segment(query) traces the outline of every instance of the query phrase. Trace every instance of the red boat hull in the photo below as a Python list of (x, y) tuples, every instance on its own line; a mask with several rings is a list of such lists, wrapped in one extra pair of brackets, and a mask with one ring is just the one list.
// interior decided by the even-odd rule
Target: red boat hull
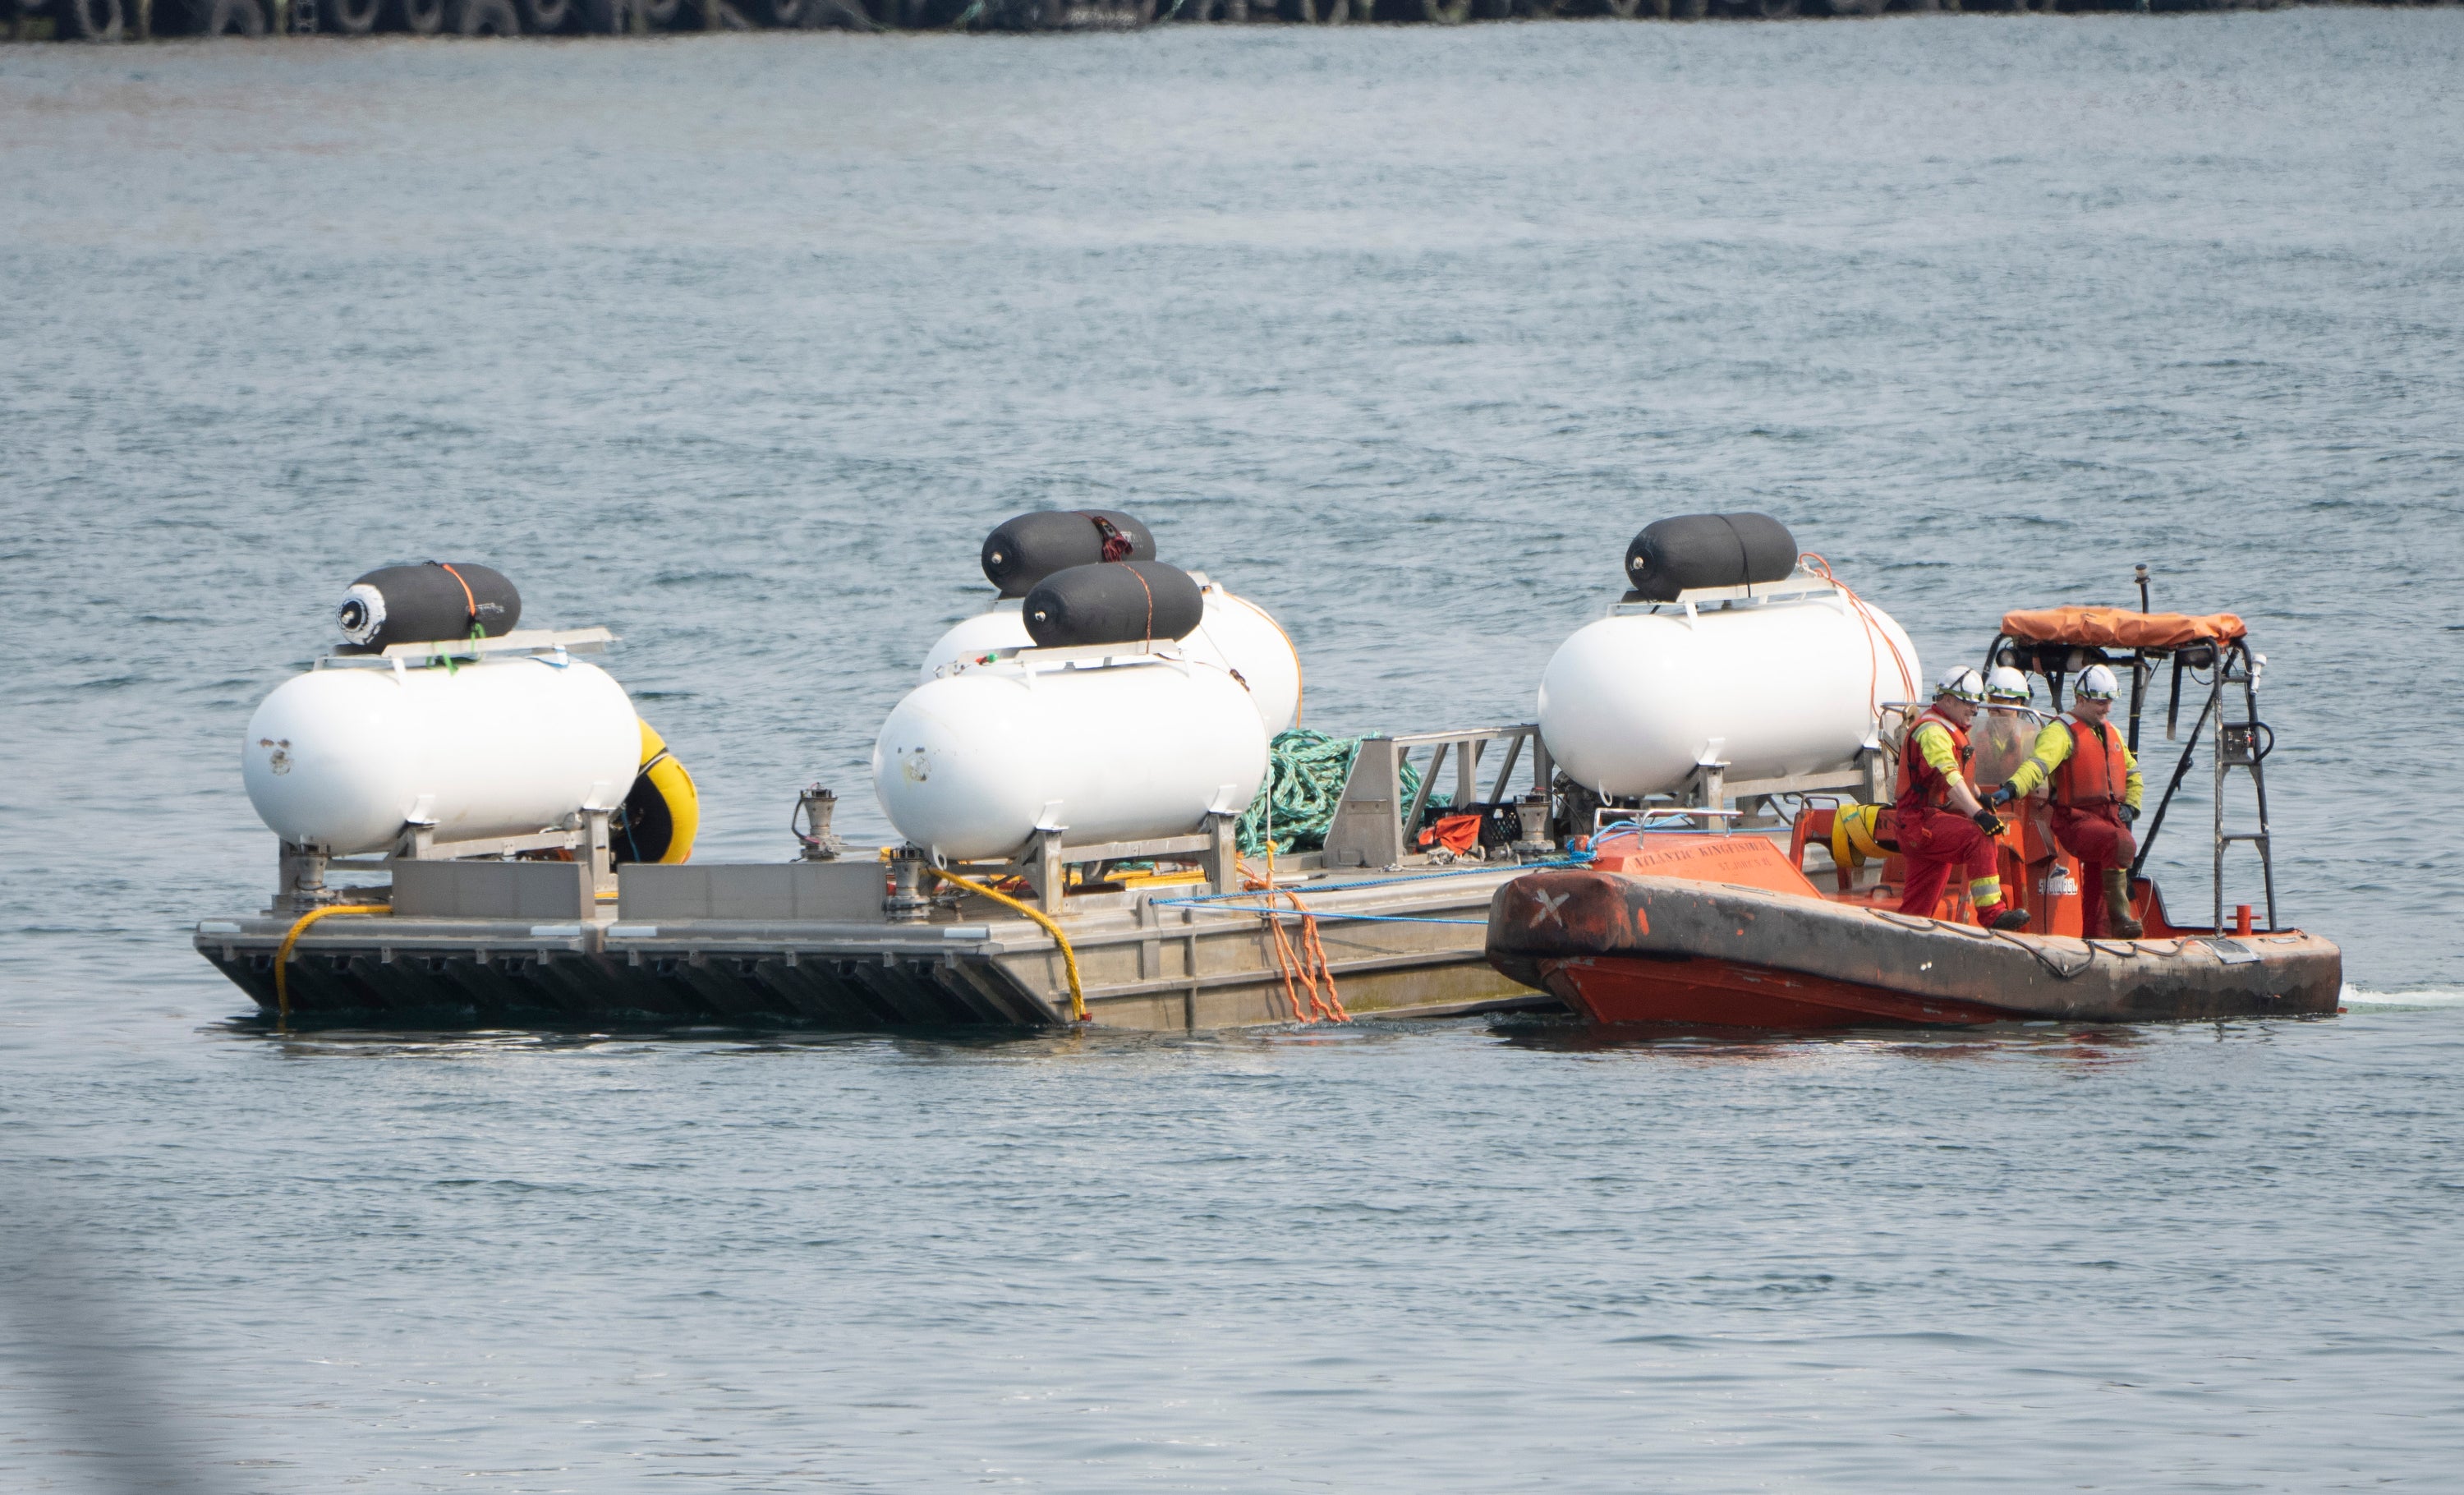
[(1537, 870), (1506, 884), (1493, 897), (1485, 953), (1493, 966), (1520, 982), (1549, 991), (1595, 1022), (1797, 1030), (1873, 1025), (1967, 1026), (2013, 1021), (2133, 1022), (2332, 1013), (2342, 988), (2341, 954), (2332, 943), (2297, 930), (2200, 934), (2167, 926), (2152, 938), (2085, 940), (1995, 931), (1822, 897), (1806, 890), (1587, 869)]
[(1873, 986), (1703, 957), (1675, 960), (1588, 956), (1538, 962), (1548, 989), (1577, 1014), (1596, 1022), (1814, 1030), (1882, 1024), (1933, 1025), (1978, 1024), (2009, 1021), (2020, 1015), (1979, 1003), (1910, 996)]

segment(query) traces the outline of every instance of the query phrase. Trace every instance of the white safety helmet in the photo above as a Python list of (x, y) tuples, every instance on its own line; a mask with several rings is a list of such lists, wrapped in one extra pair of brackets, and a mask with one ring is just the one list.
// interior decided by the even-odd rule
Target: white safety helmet
[(2075, 694), (2080, 698), (2112, 701), (2118, 693), (2118, 680), (2113, 671), (2103, 664), (2098, 664), (2089, 667), (2079, 674), (2075, 690)]
[(1973, 669), (1959, 667), (1948, 671), (1938, 681), (1934, 693), (1935, 698), (1948, 697), (1972, 704), (1981, 704), (1985, 698), (1985, 688), (1983, 680)]
[(1989, 701), (2025, 703), (2032, 698), (2032, 687), (2023, 673), (2012, 667), (2000, 666), (1991, 670), (1987, 676), (1986, 693)]

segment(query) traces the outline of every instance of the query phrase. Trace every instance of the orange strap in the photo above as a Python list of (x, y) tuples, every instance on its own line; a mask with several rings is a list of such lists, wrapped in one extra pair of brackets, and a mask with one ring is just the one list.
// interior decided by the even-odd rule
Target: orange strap
[(429, 561), (445, 570), (461, 585), (466, 597), (467, 620), (474, 632), (480, 628), (474, 595), (467, 581), (452, 564), (439, 561)]
[(1154, 604), (1151, 586), (1134, 567), (1131, 567), (1128, 572), (1138, 582), (1146, 595), (1146, 620), (1144, 631), (1144, 641), (1151, 644), (1153, 639), (1153, 621)]
[(1869, 605), (1846, 583), (1836, 577), (1826, 559), (1817, 553), (1806, 552), (1799, 557), (1800, 563), (1810, 563), (1810, 568), (1836, 586), (1855, 609), (1863, 625), (1869, 650), (1869, 711), (1880, 717), (1880, 650), (1877, 640), (1889, 647), (1906, 698), (1912, 700), (1916, 694), (1916, 684), (1907, 663), (1881, 629)]

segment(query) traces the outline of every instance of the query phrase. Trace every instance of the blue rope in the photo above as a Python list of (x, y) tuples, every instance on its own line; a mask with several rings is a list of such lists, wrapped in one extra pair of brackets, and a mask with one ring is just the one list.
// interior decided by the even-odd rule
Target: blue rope
[[(1487, 919), (1463, 919), (1333, 912), (1314, 909), (1298, 911), (1287, 909), (1234, 905), (1223, 905), (1203, 911), (1265, 914), (1292, 921), (1311, 916), (1323, 919), (1381, 922), (1399, 922), (1485, 927)], [(1153, 899), (1154, 904), (1195, 907), (1203, 900), (1195, 899)]]
[[(1487, 920), (1352, 913), (1313, 908), (1294, 910), (1225, 903), (1229, 899), (1255, 896), (1255, 889), (1237, 892), (1202, 895), (1190, 898), (1150, 899), (1154, 905), (1203, 908), (1205, 912), (1219, 912), (1267, 914), (1295, 919), (1314, 914), (1317, 918), (1375, 922), (1397, 922), (1485, 927)], [(1311, 895), (1360, 889), (1425, 883), (1441, 878), (1497, 871), (1504, 868), (1483, 867), (1414, 875), (1288, 890)], [(1592, 859), (1586, 853), (1562, 859), (1520, 865), (1514, 871), (1584, 867)]]
[[(1313, 896), (1322, 893), (1380, 887), (1425, 883), (1447, 877), (1476, 875), (1508, 869), (1494, 866), (1475, 866), (1416, 875), (1294, 888), (1289, 890)], [(1591, 860), (1587, 853), (1551, 861), (1521, 864), (1511, 868), (1516, 872), (1588, 866)], [(1244, 890), (1235, 892), (1202, 895), (1195, 899), (1150, 900), (1156, 903), (1196, 904), (1254, 895), (1257, 890)]]

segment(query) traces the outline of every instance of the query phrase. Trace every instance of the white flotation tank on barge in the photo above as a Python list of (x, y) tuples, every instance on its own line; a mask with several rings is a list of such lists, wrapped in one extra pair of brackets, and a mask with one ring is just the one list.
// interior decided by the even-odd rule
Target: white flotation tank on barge
[(1877, 741), (1883, 703), (1911, 701), (1924, 676), (1915, 649), (1899, 624), (1831, 579), (1825, 566), (1799, 567), (1793, 537), (1774, 520), (1756, 515), (1681, 517), (1648, 526), (1630, 547), (1626, 572), (1635, 585), (1613, 614), (1579, 630), (1559, 648), (1545, 670), (1537, 706), (1541, 735), (1552, 758), (1573, 781), (1609, 797), (1675, 793), (1706, 762), (1721, 762), (1729, 780), (1778, 779), (1836, 769)]
[(484, 615), (485, 586), (463, 592), (460, 576), (479, 580), (480, 567), (441, 567), (457, 599), (473, 598), (446, 638), (433, 642), (389, 641), (380, 631), (388, 603), (374, 592), (391, 589), (390, 616), (403, 618), (402, 581), (417, 582), (416, 568), (390, 568), (355, 582), (340, 611), (353, 644), (275, 689), (250, 718), (242, 750), (244, 787), (262, 821), (285, 841), (342, 855), (385, 851), (410, 824), (430, 824), (439, 843), (518, 836), (570, 824), (584, 808), (617, 809), (633, 790), (649, 739), (626, 692), (609, 674), (571, 654), (605, 645), (605, 630), (516, 632), (518, 600)]
[(882, 809), (902, 836), (940, 857), (960, 860), (1004, 857), (1018, 852), (1038, 829), (1063, 829), (1079, 845), (1177, 835), (1200, 829), (1208, 813), (1239, 814), (1256, 794), (1266, 773), (1268, 734), (1248, 690), (1221, 665), (1189, 657), (1173, 637), (1194, 630), (1204, 607), (1197, 586), (1186, 575), (1149, 561), (1090, 564), (1055, 574), (1023, 601), (1030, 649), (986, 658), (958, 656), (942, 674), (914, 688), (891, 712), (875, 743), (871, 775)]
[[(1154, 560), (1154, 542), (1146, 527), (1128, 515), (1111, 511), (1045, 511), (1017, 517), (995, 529), (984, 542), (981, 560), (986, 576), (1002, 594), (988, 611), (954, 625), (928, 649), (918, 675), (923, 682), (944, 677), (956, 667), (1001, 651), (1034, 647), (1022, 610), (1025, 594), (1045, 578), (1070, 566), (1103, 561), (1108, 544), (1114, 560)], [(1200, 623), (1178, 642), (1183, 657), (1229, 671), (1244, 686), (1269, 737), (1299, 724), (1303, 704), (1303, 672), (1295, 647), (1270, 613), (1197, 573), (1204, 608)]]

